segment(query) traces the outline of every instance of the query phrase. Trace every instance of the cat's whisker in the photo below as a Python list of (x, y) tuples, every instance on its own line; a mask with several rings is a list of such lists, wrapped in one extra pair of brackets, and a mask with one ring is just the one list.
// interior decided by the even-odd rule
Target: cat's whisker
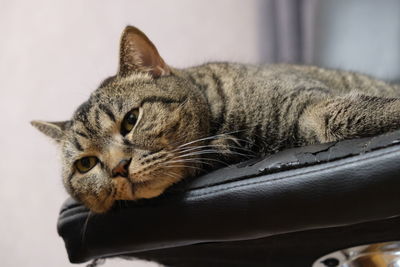
[[(173, 172), (174, 173), (170, 172), (172, 173), (170, 173), (166, 172), (162, 174), (165, 175), (166, 175), (175, 179), (180, 179), (180, 178), (177, 173)], [(174, 174), (176, 175), (173, 175)]]
[(246, 148), (236, 146), (228, 145), (227, 146), (223, 145), (216, 144), (214, 145), (207, 145), (188, 147), (190, 148), (185, 147), (184, 149), (180, 148), (175, 149), (170, 151), (171, 152), (180, 153), (184, 153), (184, 152), (196, 150), (204, 148), (221, 148), (226, 147), (231, 149), (231, 148), (239, 150), (241, 150), (254, 154), (254, 152)]
[(179, 158), (192, 156), (199, 155), (214, 154), (218, 154), (221, 152), (217, 150), (207, 149), (209, 150), (203, 150), (195, 151), (188, 153), (187, 153), (180, 155), (175, 156), (174, 158)]
[(211, 166), (212, 166), (212, 164), (208, 162), (205, 162), (201, 160), (184, 159), (179, 159), (181, 160), (172, 160), (165, 162), (166, 163), (162, 165), (164, 165), (172, 163), (190, 163), (205, 164)]
[[(203, 161), (210, 161), (215, 162), (226, 165), (227, 166), (229, 166), (229, 164), (223, 161), (216, 159), (204, 157), (200, 158), (194, 158), (192, 157), (188, 159), (183, 158), (185, 157), (179, 157), (182, 158), (177, 160), (184, 160), (188, 162), (192, 159), (199, 161), (200, 163), (211, 164)], [(172, 160), (177, 158), (173, 157), (175, 158), (172, 158)], [(167, 161), (170, 162), (172, 161)]]
[(168, 173), (173, 174), (176, 176), (177, 176), (178, 179), (180, 177), (180, 174), (177, 172), (171, 169), (168, 171)]
[(183, 144), (177, 147), (182, 147), (187, 146), (191, 144), (203, 141), (215, 139), (223, 137), (227, 135), (234, 134), (232, 133), (237, 133), (245, 130), (235, 130), (237, 131), (233, 131), (225, 133), (215, 135), (202, 138), (191, 141)]
[(178, 106), (178, 108), (183, 108), (189, 101), (188, 97), (187, 99), (186, 97), (185, 100), (181, 102)]
[(87, 228), (88, 224), (90, 218), (93, 214), (91, 210), (89, 210), (88, 214), (85, 220), (82, 231), (82, 236), (81, 243), (84, 245), (86, 237)]
[[(230, 136), (230, 134), (239, 133), (248, 130), (252, 129), (258, 125), (256, 124), (252, 126), (251, 126), (241, 129), (219, 134), (201, 138), (199, 139), (193, 140), (189, 142), (182, 144), (179, 145), (178, 148), (187, 146), (188, 145), (202, 141), (217, 139), (221, 139), (225, 138), (228, 139), (232, 139), (234, 142), (238, 141), (246, 143), (253, 146), (259, 147), (261, 147), (252, 141), (244, 139), (239, 138), (236, 136)], [(174, 143), (170, 144), (174, 146), (178, 144), (179, 144), (180, 140), (185, 139), (186, 139), (186, 136), (183, 136), (177, 140)], [(261, 139), (266, 140), (266, 138), (255, 134), (254, 135), (259, 137)]]
[(210, 140), (214, 140), (220, 137), (218, 136), (210, 136), (206, 137), (190, 141), (190, 142), (185, 143), (178, 146), (176, 147), (179, 148), (186, 147), (186, 146), (200, 142)]
[[(214, 150), (211, 149), (207, 150), (202, 150), (189, 153), (174, 157), (176, 158), (180, 158), (183, 157), (199, 155), (212, 154), (220, 154), (221, 152), (217, 150)], [(248, 155), (241, 153), (233, 151), (232, 151), (226, 150), (228, 151), (224, 151), (224, 153), (232, 155), (243, 156), (241, 157), (249, 158), (249, 155)]]
[(204, 169), (199, 167), (192, 166), (180, 165), (166, 165), (163, 167), (170, 168), (189, 168), (199, 170), (204, 171)]
[(171, 151), (172, 153), (177, 155), (185, 153), (192, 151), (201, 151), (205, 149), (203, 148), (214, 148), (212, 147), (216, 148), (221, 147), (217, 145), (215, 146), (211, 146), (205, 145), (203, 146), (199, 146), (187, 148), (187, 147), (184, 149), (180, 149), (172, 151)]

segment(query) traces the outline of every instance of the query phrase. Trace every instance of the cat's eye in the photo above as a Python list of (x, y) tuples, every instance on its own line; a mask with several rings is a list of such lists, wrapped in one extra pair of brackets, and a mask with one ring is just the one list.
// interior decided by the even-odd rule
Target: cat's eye
[(84, 157), (76, 161), (75, 164), (76, 169), (81, 173), (85, 173), (92, 169), (98, 162), (98, 158), (93, 156), (88, 156), (90, 157)]
[(123, 120), (121, 124), (121, 128), (120, 131), (123, 136), (124, 136), (131, 131), (134, 127), (137, 121), (139, 114), (139, 109), (134, 109), (130, 111), (125, 115)]

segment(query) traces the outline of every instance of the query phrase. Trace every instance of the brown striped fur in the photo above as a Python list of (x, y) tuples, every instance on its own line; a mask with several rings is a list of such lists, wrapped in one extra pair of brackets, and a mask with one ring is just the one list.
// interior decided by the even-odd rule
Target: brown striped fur
[[(152, 43), (142, 32), (133, 27), (126, 27), (121, 39), (119, 74), (105, 80), (77, 110), (70, 121), (53, 123), (36, 121), (32, 122), (38, 129), (58, 142), (61, 148), (63, 165), (63, 181), (68, 192), (95, 212), (106, 212), (116, 200), (131, 200), (156, 197), (173, 184), (202, 170), (208, 170), (225, 163), (229, 164), (250, 156), (272, 153), (283, 148), (378, 134), (400, 128), (400, 88), (357, 73), (317, 68), (313, 66), (281, 65), (256, 66), (231, 63), (211, 63), (184, 69), (176, 69), (165, 64)], [(134, 128), (125, 137), (120, 134), (121, 122), (125, 115), (134, 108), (140, 108), (139, 118)], [(85, 156), (96, 156), (100, 162), (85, 174), (78, 173), (73, 162)], [(123, 159), (130, 159), (127, 177), (112, 177), (111, 171)]]

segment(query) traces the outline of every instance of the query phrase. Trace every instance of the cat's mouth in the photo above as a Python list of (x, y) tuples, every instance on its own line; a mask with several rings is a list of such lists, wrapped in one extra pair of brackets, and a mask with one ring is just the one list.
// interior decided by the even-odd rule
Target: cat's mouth
[(111, 190), (107, 190), (95, 196), (86, 195), (82, 200), (93, 212), (100, 213), (106, 212), (114, 205), (115, 201), (122, 200), (133, 200), (154, 198), (162, 194), (170, 186), (180, 180), (185, 176), (184, 167), (180, 167), (178, 168), (155, 168), (152, 172), (145, 175), (132, 174), (127, 177), (123, 177), (121, 176), (112, 178), (111, 183), (112, 183)]
[(113, 180), (114, 188), (114, 192), (112, 196), (113, 200), (136, 200), (142, 198), (151, 198), (157, 196), (163, 192), (168, 186), (163, 187), (156, 179), (148, 180), (137, 180), (125, 178), (114, 178)]
[(134, 183), (132, 183), (129, 179), (121, 177), (117, 177), (119, 178), (113, 178), (112, 182), (114, 188), (114, 192), (112, 197), (116, 200), (134, 200)]
[(113, 205), (115, 201), (113, 194), (110, 194), (104, 191), (98, 195), (86, 195), (81, 198), (81, 201), (92, 211), (96, 213), (103, 213), (109, 210)]

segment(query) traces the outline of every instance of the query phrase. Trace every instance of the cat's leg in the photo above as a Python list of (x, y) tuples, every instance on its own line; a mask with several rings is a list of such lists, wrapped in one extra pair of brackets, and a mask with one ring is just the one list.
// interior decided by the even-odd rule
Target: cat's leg
[(299, 121), (299, 125), (302, 137), (311, 143), (316, 142), (327, 142), (353, 138), (370, 136), (379, 134), (393, 130), (400, 129), (400, 99), (379, 97), (356, 94), (349, 94), (338, 97), (330, 97), (326, 99), (317, 101), (306, 108)]

